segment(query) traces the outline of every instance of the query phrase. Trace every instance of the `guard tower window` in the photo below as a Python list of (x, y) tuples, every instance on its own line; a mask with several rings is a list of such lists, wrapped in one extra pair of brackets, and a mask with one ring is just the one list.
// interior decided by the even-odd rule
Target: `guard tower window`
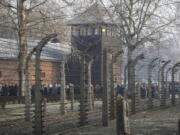
[(86, 33), (90, 36), (91, 35), (93, 35), (93, 28), (88, 28), (88, 32)]
[(112, 30), (112, 36), (115, 37), (119, 37), (120, 36), (120, 32), (116, 30), (118, 29), (115, 27), (113, 27)]
[(72, 35), (75, 36), (76, 34), (76, 32), (75, 27), (72, 27)]
[(95, 28), (94, 34), (97, 35), (99, 35), (99, 29), (97, 28)]
[(80, 29), (76, 27), (73, 27), (72, 30), (72, 35), (75, 36), (79, 36), (80, 32)]
[(108, 36), (112, 36), (112, 31), (111, 27), (108, 27), (107, 30), (107, 34)]
[(80, 28), (80, 36), (86, 36), (86, 28), (82, 28), (84, 27)]
[(116, 29), (112, 28), (112, 32), (111, 33), (113, 37), (116, 35), (115, 30)]

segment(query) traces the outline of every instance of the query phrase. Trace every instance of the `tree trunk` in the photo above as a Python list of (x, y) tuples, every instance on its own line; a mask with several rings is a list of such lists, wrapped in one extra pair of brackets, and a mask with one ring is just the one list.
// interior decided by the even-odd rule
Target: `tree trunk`
[(34, 49), (32, 52), (31, 51), (27, 57), (26, 61), (25, 74), (25, 119), (26, 121), (30, 121), (31, 119), (31, 110), (30, 112), (31, 106), (31, 95), (30, 80), (30, 75), (29, 66), (29, 62), (34, 52)]
[(19, 29), (18, 33), (19, 39), (19, 63), (18, 67), (19, 77), (19, 96), (23, 96), (25, 95), (24, 91), (25, 93), (25, 67), (27, 55), (27, 13), (25, 11), (24, 7), (25, 1), (23, 0), (19, 0), (17, 4), (18, 10), (17, 8), (18, 16), (18, 23)]
[(152, 79), (152, 65), (149, 65), (148, 68), (148, 109), (152, 109), (153, 108), (153, 104), (152, 91), (152, 87), (151, 86), (152, 82), (151, 77)]
[(61, 104), (60, 109), (62, 115), (64, 115), (66, 111), (65, 105), (66, 95), (66, 90), (65, 83), (66, 85), (65, 80), (65, 63), (63, 60), (61, 64), (61, 70), (60, 68), (61, 72), (61, 98), (60, 96), (61, 101), (60, 99), (61, 103), (59, 104)]
[(132, 114), (135, 114), (136, 113), (135, 100), (135, 66), (131, 56), (132, 56), (132, 53), (129, 49), (128, 52), (128, 90), (131, 94), (131, 110)]
[(30, 111), (31, 107), (31, 97), (30, 82), (30, 75), (28, 65), (26, 68), (26, 78), (25, 83), (26, 87), (25, 94), (25, 119), (26, 121), (30, 121), (31, 119), (31, 109)]
[(127, 70), (128, 66), (127, 68), (128, 64), (127, 64), (124, 69), (124, 98), (127, 99), (128, 98), (127, 85)]

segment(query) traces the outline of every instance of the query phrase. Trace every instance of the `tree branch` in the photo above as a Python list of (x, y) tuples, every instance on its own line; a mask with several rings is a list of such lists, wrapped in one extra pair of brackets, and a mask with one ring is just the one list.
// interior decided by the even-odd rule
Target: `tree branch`
[(144, 59), (144, 54), (141, 54), (137, 56), (133, 61), (134, 65), (136, 65), (138, 61)]
[(117, 60), (118, 56), (122, 54), (123, 53), (125, 52), (123, 50), (119, 50), (121, 51), (116, 52), (113, 57), (114, 59), (113, 60), (114, 64)]
[(2, 6), (15, 9), (17, 10), (17, 8), (13, 6), (9, 3), (5, 3), (7, 2), (1, 0), (0, 3)]
[(40, 7), (39, 6), (44, 4), (48, 1), (46, 0), (44, 0), (44, 1), (26, 10), (29, 12), (36, 8), (36, 7)]

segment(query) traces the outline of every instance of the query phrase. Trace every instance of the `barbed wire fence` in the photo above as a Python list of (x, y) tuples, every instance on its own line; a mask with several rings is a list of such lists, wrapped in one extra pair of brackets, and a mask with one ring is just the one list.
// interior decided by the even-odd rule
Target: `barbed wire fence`
[[(33, 114), (34, 116), (38, 113), (32, 111), (35, 105), (37, 109), (41, 109), (37, 112), (41, 115), (35, 117), (41, 118), (40, 122), (42, 126), (38, 127), (36, 130), (45, 132), (44, 134), (59, 133), (65, 133), (74, 128), (79, 130), (81, 125), (86, 127), (94, 124), (95, 123), (103, 124), (104, 126), (108, 125), (109, 118), (112, 119), (112, 115), (116, 112), (114, 112), (115, 108), (112, 109), (114, 99), (116, 99), (116, 94), (111, 94), (116, 90), (110, 91), (110, 86), (112, 87), (111, 79), (113, 75), (110, 70), (109, 61), (106, 63), (104, 63), (104, 74), (105, 78), (103, 87), (101, 88), (99, 92), (93, 91), (93, 87), (90, 87), (88, 78), (88, 62), (82, 59), (81, 64), (85, 66), (80, 70), (84, 77), (80, 78), (77, 76), (72, 74), (69, 76), (82, 81), (80, 86), (78, 88), (73, 84), (68, 84), (64, 81), (66, 80), (65, 63), (57, 63), (57, 70), (51, 65), (45, 64), (39, 60), (42, 63), (39, 66), (40, 70), (35, 73), (35, 65), (38, 66), (37, 64), (29, 66), (29, 71), (33, 72), (30, 76), (36, 79), (37, 73), (41, 73), (41, 82), (38, 83), (39, 89), (42, 95), (42, 100), (39, 96), (35, 98), (34, 91), (33, 83), (35, 85), (35, 80), (31, 80), (29, 84), (31, 85), (32, 92), (32, 97), (30, 102), (24, 102), (31, 99), (24, 97), (18, 97), (17, 94), (13, 95), (9, 90), (11, 88), (7, 88), (8, 93), (1, 97), (1, 103), (5, 108), (12, 109), (12, 103), (19, 103), (16, 101), (20, 100), (23, 104), (13, 107), (18, 110), (19, 116), (14, 120), (10, 120), (1, 125), (2, 128), (7, 129), (12, 125), (16, 128), (21, 129), (20, 132), (14, 129), (17, 133), (24, 132), (32, 132), (33, 130), (31, 127), (38, 122), (32, 123)], [(148, 110), (147, 100), (152, 97), (149, 97), (146, 96), (142, 98), (141, 91), (141, 84), (136, 84), (136, 98), (137, 112), (139, 111)], [(3, 80), (4, 84), (10, 85), (19, 80), (13, 75), (9, 75), (9, 79)], [(175, 96), (179, 93), (175, 90), (170, 91), (175, 92), (171, 99), (168, 95), (166, 101), (168, 101), (166, 107), (171, 105), (170, 99), (174, 103), (179, 104), (176, 100)], [(154, 102), (152, 107), (155, 109), (159, 109), (161, 99), (153, 97)], [(58, 78), (47, 76), (48, 72), (53, 72)], [(28, 112), (24, 112), (24, 104), (30, 104), (28, 111), (25, 109)], [(28, 131), (24, 131), (18, 126), (24, 127), (28, 127)], [(27, 123), (24, 119), (29, 117), (31, 119)], [(0, 67), (1, 71), (8, 69), (5, 67)], [(173, 84), (172, 87), (174, 90), (178, 85)], [(36, 100), (40, 102), (38, 108)], [(11, 71), (14, 67), (8, 67)], [(31, 116), (26, 117), (26, 113)], [(5, 133), (10, 131), (4, 130)], [(37, 83), (36, 85), (35, 89), (37, 89)], [(131, 106), (130, 99), (129, 101)], [(88, 106), (92, 105), (92, 107)], [(56, 71), (59, 70), (59, 72)]]

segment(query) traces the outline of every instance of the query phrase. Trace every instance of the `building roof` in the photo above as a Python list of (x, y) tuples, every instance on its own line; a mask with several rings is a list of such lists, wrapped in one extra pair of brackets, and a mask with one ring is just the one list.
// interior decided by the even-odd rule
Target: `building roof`
[[(53, 61), (62, 61), (64, 56), (70, 53), (71, 51), (71, 46), (67, 43), (51, 43), (49, 42), (43, 49), (41, 54), (41, 58), (42, 60)], [(19, 51), (17, 41), (12, 39), (8, 39), (0, 38), (0, 59), (17, 59), (18, 57)], [(39, 41), (37, 40), (33, 41), (28, 41), (28, 52), (29, 52), (37, 45)], [(33, 57), (34, 59), (34, 56)]]
[(82, 13), (78, 15), (71, 20), (66, 24), (71, 25), (87, 24), (113, 24), (112, 20), (108, 13), (107, 9), (101, 5), (97, 2), (91, 6), (86, 10)]

